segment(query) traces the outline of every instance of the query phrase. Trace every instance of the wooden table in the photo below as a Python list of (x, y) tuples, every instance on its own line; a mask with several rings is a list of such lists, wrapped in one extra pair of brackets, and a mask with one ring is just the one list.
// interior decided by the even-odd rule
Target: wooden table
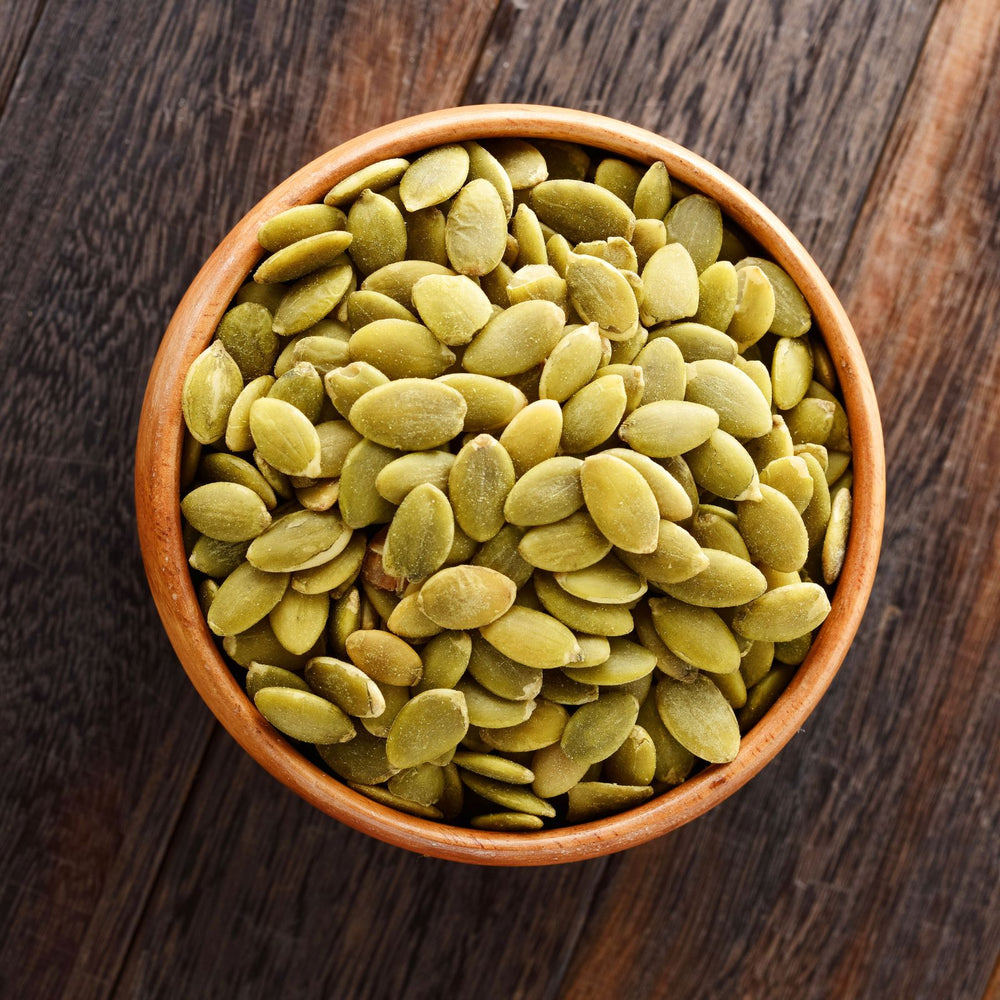
[[(1000, 654), (1000, 71), (1000, 7), (995, 0), (786, 0), (703, 3), (445, 0), (396, 3), (336, 2), (0, 0), (0, 211), (6, 263), (0, 287), (0, 453), (2, 572), (0, 583), (0, 858), (0, 996), (7, 998), (199, 997), (463, 998), (976, 998), (1000, 995)], [(318, 813), (273, 781), (237, 747), (201, 704), (169, 649), (146, 589), (135, 538), (131, 457), (143, 384), (160, 335), (184, 288), (218, 240), (267, 189), (323, 150), (374, 125), (429, 108), (490, 101), (554, 102), (620, 117), (670, 136), (721, 165), (777, 210), (826, 270), (854, 320), (881, 398), (890, 473), (884, 555), (867, 618), (836, 683), (799, 736), (760, 777), (714, 812), (668, 837), (622, 855), (564, 867), (492, 871), (421, 858), (364, 838)]]

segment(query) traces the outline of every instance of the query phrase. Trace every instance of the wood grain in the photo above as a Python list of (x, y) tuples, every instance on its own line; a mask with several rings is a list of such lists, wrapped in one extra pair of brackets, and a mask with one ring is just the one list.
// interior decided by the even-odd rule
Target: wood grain
[(474, 101), (528, 100), (596, 111), (650, 128), (706, 157), (740, 180), (788, 224), (824, 270), (839, 260), (934, 10), (935, 0), (904, 4), (847, 0), (843, 3), (735, 0), (677, 4), (639, 0), (582, 4), (567, 0), (541, 4), (503, 0), (467, 100)]
[(40, 20), (45, 0), (0, 0), (0, 118), (2, 116), (23, 58)]
[(0, 912), (13, 932), (0, 941), (0, 995), (7, 997), (103, 996), (110, 990), (214, 725), (170, 653), (148, 597), (136, 549), (130, 484), (135, 423), (149, 361), (175, 302), (217, 240), (267, 189), (310, 157), (356, 131), (435, 105), (457, 103), (493, 11), (492, 3), (413, 3), (400, 10), (362, 3), (214, 4), (167, 3), (129, 7), (50, 0), (21, 65), (17, 93), (0, 122), (0, 214), (9, 260), (18, 261), (18, 275), (0, 287), (0, 395), (3, 582), (0, 586), (0, 660), (6, 680), (0, 700), (3, 769), (0, 839), (12, 864), (0, 883)]

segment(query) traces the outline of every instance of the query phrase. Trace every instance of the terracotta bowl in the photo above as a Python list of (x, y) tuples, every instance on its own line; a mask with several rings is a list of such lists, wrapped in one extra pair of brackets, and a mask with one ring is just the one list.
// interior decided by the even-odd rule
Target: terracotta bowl
[[(856, 633), (873, 584), (883, 527), (885, 474), (883, 444), (878, 407), (866, 362), (845, 311), (821, 271), (793, 235), (761, 202), (721, 170), (673, 142), (627, 123), (573, 110), (525, 105), (493, 105), (437, 111), (389, 124), (351, 140), (311, 162), (265, 196), (222, 241), (187, 290), (163, 338), (150, 373), (139, 426), (135, 480), (139, 535), (149, 585), (168, 635), (188, 676), (210, 709), (243, 748), (280, 781), (322, 811), (357, 830), (421, 854), (487, 865), (538, 865), (579, 860), (620, 851), (675, 830), (720, 803), (760, 771), (796, 733), (831, 683)], [(830, 613), (815, 639), (810, 654), (773, 708), (744, 738), (735, 762), (707, 767), (680, 786), (620, 815), (576, 826), (530, 833), (485, 832), (418, 819), (370, 801), (315, 766), (259, 715), (219, 653), (198, 606), (183, 547), (179, 506), (179, 471), (183, 424), (180, 405), (182, 382), (190, 363), (208, 345), (219, 319), (263, 252), (254, 238), (261, 222), (292, 205), (319, 201), (337, 181), (369, 163), (451, 141), (502, 136), (571, 140), (645, 163), (663, 159), (671, 176), (717, 200), (727, 216), (747, 231), (792, 276), (807, 299), (837, 368), (850, 423), (854, 453), (854, 511), (849, 547)]]

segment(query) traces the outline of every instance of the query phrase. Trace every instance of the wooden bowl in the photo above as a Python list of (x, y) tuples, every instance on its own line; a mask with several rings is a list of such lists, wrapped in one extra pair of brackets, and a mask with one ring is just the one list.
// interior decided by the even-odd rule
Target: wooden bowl
[[(696, 818), (731, 795), (768, 763), (798, 730), (831, 683), (858, 628), (873, 583), (883, 527), (885, 478), (883, 442), (876, 398), (863, 354), (844, 310), (818, 266), (786, 227), (756, 198), (721, 170), (671, 141), (637, 127), (597, 115), (560, 108), (520, 105), (490, 105), (437, 111), (389, 124), (353, 139), (312, 161), (265, 196), (230, 232), (204, 265), (179, 305), (161, 343), (148, 380), (138, 433), (135, 482), (139, 535), (148, 580), (164, 626), (182, 665), (204, 701), (240, 745), (281, 782), (330, 816), (379, 839), (426, 855), (487, 865), (537, 865), (579, 860), (616, 852), (658, 837)], [(664, 161), (671, 176), (710, 196), (792, 276), (807, 299), (836, 366), (850, 423), (854, 460), (853, 524), (846, 558), (829, 615), (793, 680), (762, 721), (744, 736), (738, 756), (731, 764), (709, 766), (681, 785), (628, 812), (585, 824), (531, 833), (484, 832), (415, 818), (369, 800), (312, 764), (261, 717), (221, 657), (199, 609), (183, 547), (179, 503), (179, 473), (183, 425), (180, 403), (183, 379), (191, 362), (209, 343), (220, 317), (262, 254), (255, 235), (261, 222), (292, 205), (319, 201), (336, 182), (368, 163), (452, 141), (502, 136), (570, 140), (642, 162)]]

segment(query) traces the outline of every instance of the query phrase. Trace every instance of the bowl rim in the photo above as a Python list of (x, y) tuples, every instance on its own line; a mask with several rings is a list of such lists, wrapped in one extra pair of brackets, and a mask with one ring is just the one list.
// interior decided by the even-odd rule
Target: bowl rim
[[(540, 105), (494, 104), (442, 109), (391, 122), (346, 141), (305, 165), (265, 195), (220, 242), (186, 291), (165, 332), (152, 365), (141, 410), (136, 449), (135, 494), (139, 540), (150, 589), (170, 641), (194, 687), (222, 725), (261, 766), (311, 804), (354, 829), (416, 853), (475, 864), (532, 866), (588, 859), (637, 846), (684, 825), (725, 800), (759, 772), (793, 737), (829, 687), (858, 629), (873, 585), (883, 530), (885, 495), (885, 457), (878, 405), (867, 364), (846, 312), (816, 263), (785, 225), (758, 199), (724, 171), (679, 144), (638, 126), (588, 112)], [(765, 718), (742, 737), (739, 755), (730, 765), (711, 765), (680, 785), (629, 811), (588, 823), (529, 833), (500, 833), (452, 826), (411, 816), (375, 802), (315, 766), (258, 714), (218, 651), (200, 611), (184, 551), (179, 504), (182, 434), (181, 389), (188, 366), (210, 341), (220, 316), (263, 252), (255, 240), (260, 222), (293, 205), (317, 201), (338, 181), (368, 163), (449, 142), (504, 137), (561, 139), (591, 146), (644, 163), (662, 159), (672, 177), (715, 199), (727, 216), (745, 229), (794, 280), (806, 297), (836, 367), (851, 428), (854, 472), (852, 528), (842, 572), (829, 613), (806, 659)]]

